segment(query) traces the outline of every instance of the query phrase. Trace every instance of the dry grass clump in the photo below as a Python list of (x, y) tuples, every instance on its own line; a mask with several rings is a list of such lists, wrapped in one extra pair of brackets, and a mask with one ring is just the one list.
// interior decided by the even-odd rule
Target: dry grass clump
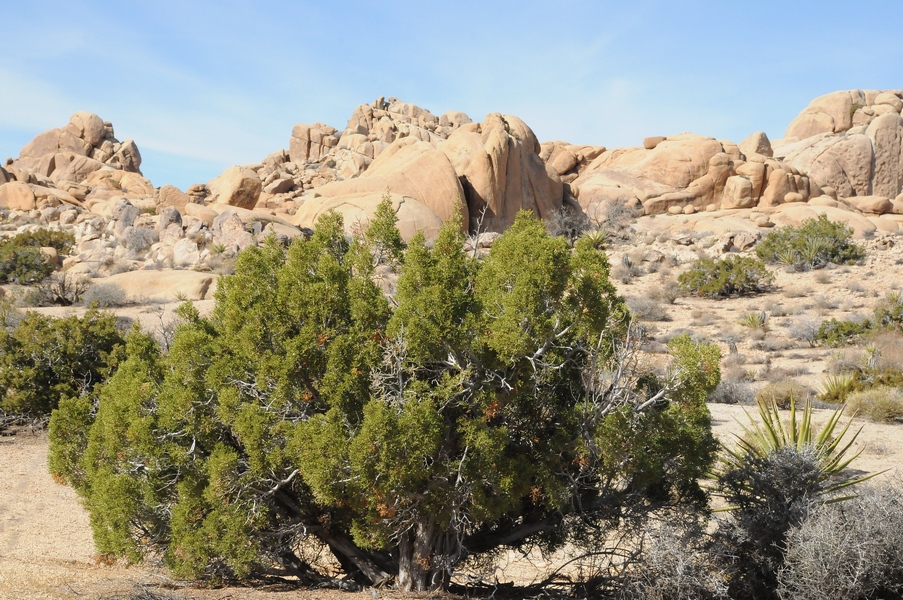
[(846, 397), (846, 404), (856, 414), (875, 421), (888, 422), (903, 420), (903, 389), (887, 386), (877, 386), (869, 389), (851, 393)]
[(791, 401), (799, 405), (803, 404), (805, 400), (809, 399), (812, 395), (809, 389), (794, 380), (783, 379), (766, 385), (755, 396), (757, 402), (772, 403), (776, 404), (780, 409), (786, 409), (790, 407)]
[(666, 310), (660, 301), (648, 296), (627, 296), (626, 301), (631, 313), (641, 321), (668, 321), (670, 318)]

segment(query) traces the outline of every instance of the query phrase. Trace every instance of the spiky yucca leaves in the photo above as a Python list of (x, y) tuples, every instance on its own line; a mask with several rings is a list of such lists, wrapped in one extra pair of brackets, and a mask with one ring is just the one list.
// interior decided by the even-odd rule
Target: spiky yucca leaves
[(737, 446), (731, 448), (725, 446), (721, 459), (722, 468), (715, 474), (719, 479), (732, 471), (748, 469), (752, 461), (760, 459), (767, 460), (780, 450), (789, 449), (810, 455), (816, 462), (818, 471), (811, 494), (813, 498), (823, 498), (830, 503), (850, 498), (833, 496), (836, 492), (871, 478), (878, 474), (855, 477), (845, 474), (844, 470), (858, 457), (862, 450), (850, 455), (850, 451), (861, 430), (856, 430), (844, 444), (844, 440), (852, 423), (852, 418), (841, 426), (841, 420), (845, 407), (834, 410), (820, 430), (816, 430), (812, 423), (813, 407), (807, 400), (801, 414), (797, 411), (796, 402), (791, 397), (788, 421), (782, 421), (777, 403), (765, 401), (758, 402), (759, 422), (749, 416), (750, 426), (743, 425), (744, 436), (738, 436)]

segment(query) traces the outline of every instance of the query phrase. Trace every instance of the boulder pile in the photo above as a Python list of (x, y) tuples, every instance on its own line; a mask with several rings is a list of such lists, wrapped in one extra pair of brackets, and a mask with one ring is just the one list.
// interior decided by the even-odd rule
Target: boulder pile
[(320, 215), (332, 209), (344, 215), (348, 232), (362, 229), (383, 198), (389, 198), (398, 215), (402, 237), (410, 239), (419, 231), (433, 239), (442, 223), (460, 211), (470, 232), (497, 233), (508, 227), (519, 210), (526, 209), (551, 221), (570, 208), (598, 221), (612, 208), (628, 208), (639, 217), (635, 231), (710, 231), (720, 235), (793, 223), (821, 214), (848, 223), (860, 237), (903, 229), (903, 91), (858, 90), (828, 94), (812, 101), (789, 126), (784, 139), (772, 141), (760, 131), (737, 143), (689, 133), (645, 138), (641, 146), (614, 149), (555, 141), (541, 144), (527, 124), (514, 116), (491, 113), (480, 123), (454, 110), (437, 116), (420, 107), (388, 97), (357, 107), (343, 131), (321, 123), (295, 125), (285, 150), (276, 151), (257, 164), (232, 166), (210, 181), (181, 190), (169, 184), (156, 189), (140, 172), (141, 156), (134, 141), (118, 142), (110, 123), (91, 113), (77, 112), (64, 127), (41, 133), (0, 170), (0, 210), (9, 233), (39, 227), (67, 229), (76, 236), (76, 251), (64, 261), (67, 269), (96, 276), (140, 269), (174, 268), (207, 271), (271, 234), (285, 241), (308, 233)]

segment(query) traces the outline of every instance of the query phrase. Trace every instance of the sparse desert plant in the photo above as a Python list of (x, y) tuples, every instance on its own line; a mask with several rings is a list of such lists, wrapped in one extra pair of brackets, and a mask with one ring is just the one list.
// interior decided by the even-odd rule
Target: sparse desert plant
[(884, 422), (891, 422), (903, 419), (903, 388), (886, 386), (876, 386), (870, 388), (850, 393), (846, 398), (846, 404), (854, 413), (875, 421)]
[(37, 288), (40, 306), (69, 306), (79, 303), (83, 294), (90, 288), (90, 281), (81, 274), (66, 272), (54, 274), (37, 284)]
[(798, 382), (791, 380), (783, 379), (766, 385), (755, 396), (756, 401), (760, 403), (773, 404), (782, 409), (787, 409), (794, 403), (800, 404), (808, 400), (812, 395), (809, 389)]
[(819, 215), (818, 219), (810, 219), (795, 227), (783, 227), (772, 230), (756, 247), (756, 255), (768, 263), (781, 263), (793, 270), (803, 271), (822, 268), (829, 263), (853, 263), (865, 257), (865, 249), (851, 241), (853, 230), (844, 224), (830, 221), (825, 215)]
[(843, 503), (815, 507), (804, 522), (791, 530), (786, 537), (785, 559), (779, 575), (778, 594), (784, 600), (826, 600), (830, 599), (861, 600), (876, 598), (900, 598), (903, 591), (903, 484), (897, 479), (887, 483), (869, 485), (855, 498)]
[(681, 288), (688, 292), (712, 298), (720, 298), (755, 294), (768, 290), (773, 282), (773, 276), (761, 261), (751, 257), (731, 256), (725, 259), (701, 258), (692, 265), (689, 270), (679, 276), (678, 281)]
[[(676, 281), (672, 278), (663, 278), (660, 284), (649, 290), (649, 297), (669, 305), (673, 304), (679, 296), (679, 289)], [(651, 263), (655, 264), (659, 263)]]
[[(744, 381), (726, 369), (724, 377), (719, 383), (715, 390), (708, 396), (707, 402), (713, 403), (749, 405), (753, 403), (755, 397), (752, 391), (752, 387), (748, 381)], [(730, 375), (738, 379), (730, 380), (726, 379)]]
[(821, 323), (815, 319), (804, 317), (795, 321), (792, 323), (788, 332), (788, 336), (792, 339), (804, 342), (810, 347), (814, 347), (818, 339), (819, 330)]
[(652, 297), (644, 296), (627, 296), (626, 301), (631, 313), (640, 321), (667, 321), (671, 319), (661, 303)]
[(764, 311), (751, 311), (745, 313), (738, 319), (738, 323), (752, 331), (763, 334), (768, 332), (769, 328), (768, 324), (769, 320), (768, 314)]
[(124, 306), (127, 302), (126, 294), (122, 287), (114, 283), (96, 283), (87, 288), (80, 299), (85, 306), (96, 306), (99, 308), (108, 308)]
[[(728, 599), (728, 590), (724, 573), (711, 560), (704, 546), (706, 533), (695, 526), (680, 528), (674, 523), (681, 522), (676, 520), (672, 523), (664, 523), (644, 533), (639, 561), (628, 573), (619, 597), (625, 600), (675, 600), (680, 599), (707, 600)], [(689, 517), (686, 522), (694, 523)]]
[(819, 399), (824, 402), (835, 404), (843, 403), (846, 398), (855, 388), (856, 377), (849, 372), (844, 372), (840, 373), (827, 375), (822, 381), (820, 387)]

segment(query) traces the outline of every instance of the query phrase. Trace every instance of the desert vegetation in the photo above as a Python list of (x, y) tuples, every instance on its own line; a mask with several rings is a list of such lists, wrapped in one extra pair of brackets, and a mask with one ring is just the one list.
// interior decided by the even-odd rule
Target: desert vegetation
[[(5, 414), (39, 418), (50, 412), (50, 472), (76, 490), (90, 514), (97, 551), (104, 561), (162, 561), (173, 576), (218, 584), (272, 580), (345, 589), (391, 585), (403, 590), (446, 590), (467, 595), (489, 593), (493, 568), (508, 552), (549, 558), (547, 570), (518, 593), (636, 598), (781, 598), (888, 597), (900, 592), (899, 520), (859, 525), (863, 516), (896, 510), (896, 495), (869, 486), (870, 475), (848, 468), (861, 452), (847, 412), (885, 423), (901, 418), (898, 298), (893, 292), (875, 302), (869, 327), (840, 345), (821, 337), (817, 321), (804, 333), (781, 332), (794, 310), (769, 299), (764, 310), (737, 311), (727, 305), (774, 291), (775, 277), (755, 258), (696, 259), (676, 278), (669, 264), (650, 268), (639, 253), (610, 265), (600, 227), (557, 237), (526, 213), (485, 252), (470, 251), (459, 221), (449, 221), (433, 245), (418, 236), (405, 245), (395, 227), (395, 215), (387, 197), (368, 226), (348, 236), (338, 215), (322, 216), (312, 236), (286, 244), (273, 239), (239, 254), (233, 275), (223, 279), (209, 315), (187, 302), (179, 310), (180, 323), (161, 338), (141, 330), (119, 331), (114, 315), (94, 309), (66, 320), (19, 312), (6, 303), (1, 374)], [(677, 330), (657, 350), (649, 345), (649, 326), (666, 324), (682, 302), (715, 300), (731, 315), (725, 322), (708, 310), (691, 317), (707, 327), (734, 325), (724, 356), (715, 340)], [(861, 346), (862, 357), (837, 359), (834, 373), (809, 386), (798, 381), (799, 372), (771, 365), (770, 355), (799, 347), (808, 352), (847, 350)], [(739, 438), (720, 446), (713, 436), (707, 401), (759, 404)], [(659, 292), (622, 297), (612, 283), (620, 266), (630, 287), (660, 280)], [(123, 304), (119, 290), (94, 284), (86, 295), (97, 308)], [(814, 574), (853, 556), (868, 556), (817, 586)], [(813, 403), (838, 406), (825, 422), (814, 422)], [(684, 282), (715, 282), (705, 293)]]

